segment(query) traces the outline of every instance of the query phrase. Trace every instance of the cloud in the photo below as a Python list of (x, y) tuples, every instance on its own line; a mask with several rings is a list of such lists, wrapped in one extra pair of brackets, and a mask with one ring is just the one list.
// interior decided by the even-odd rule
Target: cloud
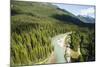
[(95, 11), (93, 7), (89, 8), (80, 10), (80, 15), (87, 15), (85, 16), (90, 15), (91, 15), (95, 13)]

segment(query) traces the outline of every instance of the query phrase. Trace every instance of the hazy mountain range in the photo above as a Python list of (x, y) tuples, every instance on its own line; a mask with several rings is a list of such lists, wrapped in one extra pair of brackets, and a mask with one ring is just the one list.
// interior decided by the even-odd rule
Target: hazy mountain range
[(95, 18), (89, 16), (85, 16), (79, 15), (77, 17), (82, 21), (86, 23), (95, 23)]

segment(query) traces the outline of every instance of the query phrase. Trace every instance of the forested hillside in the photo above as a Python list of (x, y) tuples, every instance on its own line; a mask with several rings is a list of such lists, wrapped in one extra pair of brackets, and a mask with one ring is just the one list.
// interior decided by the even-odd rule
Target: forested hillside
[(11, 4), (11, 65), (30, 65), (37, 64), (48, 58), (54, 49), (52, 44), (51, 43), (51, 38), (56, 35), (67, 32), (72, 31), (77, 32), (72, 34), (72, 46), (71, 48), (76, 51), (77, 45), (80, 45), (83, 59), (82, 61), (88, 61), (95, 60), (95, 25), (93, 24), (88, 23), (84, 23), (84, 22), (80, 20), (71, 13), (67, 11), (61, 9), (56, 6), (55, 6), (50, 3), (38, 3), (30, 2), (16, 1), (12, 1)]

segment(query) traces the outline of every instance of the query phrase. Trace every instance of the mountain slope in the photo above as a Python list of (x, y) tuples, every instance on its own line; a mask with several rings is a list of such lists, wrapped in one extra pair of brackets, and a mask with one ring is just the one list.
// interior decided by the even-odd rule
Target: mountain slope
[[(82, 35), (85, 43), (86, 44), (91, 42), (87, 41), (92, 39), (90, 39), (90, 34), (94, 33), (94, 28), (93, 24), (89, 24), (85, 23), (76, 17), (71, 13), (67, 11), (61, 10), (63, 9), (58, 9), (58, 7), (53, 5), (50, 3), (41, 3), (35, 2), (37, 3), (32, 2), (16, 1), (12, 1), (11, 4), (11, 64), (14, 65), (29, 65), (38, 64), (49, 57), (52, 52), (53, 50), (54, 52), (54, 48), (51, 43), (51, 39), (52, 37), (62, 33), (67, 33), (65, 32), (73, 31), (77, 32), (78, 36), (74, 35), (76, 38), (72, 40), (74, 40), (78, 38), (76, 37), (80, 36), (80, 39)], [(72, 45), (73, 49), (75, 46), (77, 50), (77, 45), (76, 45)], [(90, 50), (86, 48), (89, 47), (84, 48), (88, 50), (87, 53)], [(77, 41), (74, 41), (75, 43), (76, 44)], [(89, 56), (88, 55), (84, 55), (87, 56)], [(41, 63), (44, 64), (44, 63), (45, 62)], [(84, 60), (85, 62), (85, 57)], [(92, 42), (94, 41), (90, 41)], [(78, 42), (77, 44), (79, 44)], [(88, 54), (90, 55), (92, 54)], [(85, 50), (84, 51), (85, 53)]]
[(87, 16), (84, 16), (78, 15), (78, 18), (82, 21), (86, 23), (95, 23), (95, 19), (91, 17)]

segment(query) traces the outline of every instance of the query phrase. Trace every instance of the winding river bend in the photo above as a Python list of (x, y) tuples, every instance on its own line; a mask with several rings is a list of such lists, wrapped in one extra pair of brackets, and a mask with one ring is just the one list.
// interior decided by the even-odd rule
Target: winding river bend
[[(66, 61), (64, 56), (66, 47), (64, 46), (65, 44), (65, 38), (68, 36), (70, 36), (68, 35), (72, 33), (70, 32), (67, 33), (58, 35), (54, 37), (53, 37), (51, 42), (54, 47), (54, 51), (55, 59), (55, 63), (62, 63), (71, 62), (70, 57), (69, 55), (67, 58), (68, 61)], [(69, 51), (66, 51), (70, 53), (70, 49), (69, 47)]]

